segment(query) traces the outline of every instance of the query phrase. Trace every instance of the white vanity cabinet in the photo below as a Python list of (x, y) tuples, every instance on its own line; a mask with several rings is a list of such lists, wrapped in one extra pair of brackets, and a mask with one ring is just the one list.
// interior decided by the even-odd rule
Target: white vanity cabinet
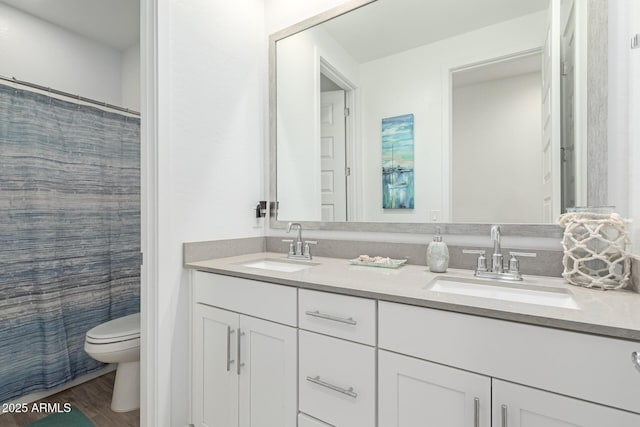
[(450, 427), (640, 427), (640, 374), (631, 362), (632, 353), (640, 351), (640, 343), (623, 340), (372, 299), (304, 289), (197, 271), (192, 273), (191, 421), (195, 427), (413, 427), (428, 425)]
[(493, 426), (498, 427), (609, 427), (635, 427), (640, 426), (640, 416), (636, 414), (543, 391), (494, 379), (493, 384)]
[[(192, 424), (198, 427), (257, 427), (268, 426), (295, 427), (297, 423), (297, 368), (296, 289), (207, 273), (195, 272), (193, 276), (192, 363)], [(256, 287), (262, 300), (254, 300)], [(256, 312), (263, 318), (253, 317)]]
[[(640, 387), (640, 375), (630, 362), (632, 352), (640, 347), (638, 343), (443, 311), (392, 303), (379, 302), (379, 402), (380, 426), (418, 426), (423, 416), (436, 416), (436, 425), (449, 426), (536, 427), (600, 427), (605, 426), (640, 427), (640, 401), (637, 397)], [(435, 415), (421, 414), (420, 401), (425, 408), (434, 407)], [(473, 417), (475, 398), (479, 398), (480, 417)]]
[(408, 427), (427, 426), (450, 427), (489, 427), (491, 423), (491, 378), (414, 358), (385, 351), (379, 349), (378, 358), (379, 414), (379, 425), (387, 427)]

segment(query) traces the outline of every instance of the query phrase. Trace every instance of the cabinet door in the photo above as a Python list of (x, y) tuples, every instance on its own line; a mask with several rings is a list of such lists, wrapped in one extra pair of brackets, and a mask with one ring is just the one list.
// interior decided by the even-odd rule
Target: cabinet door
[(488, 377), (381, 350), (378, 354), (379, 366), (378, 374), (379, 398), (379, 425), (386, 427), (419, 427), (426, 426), (449, 427), (490, 427), (491, 382)]
[(235, 365), (236, 350), (234, 345), (240, 316), (234, 313), (200, 304), (195, 304), (193, 318), (192, 389), (192, 423), (197, 427), (230, 427), (238, 425), (238, 378)]
[(246, 316), (240, 316), (240, 340), (238, 360), (240, 361), (240, 401), (239, 405), (240, 427), (295, 427), (297, 414), (297, 332), (294, 328)]
[(497, 380), (493, 380), (493, 427), (602, 427), (606, 426), (625, 427), (635, 427), (640, 426), (640, 415), (635, 414), (531, 388)]

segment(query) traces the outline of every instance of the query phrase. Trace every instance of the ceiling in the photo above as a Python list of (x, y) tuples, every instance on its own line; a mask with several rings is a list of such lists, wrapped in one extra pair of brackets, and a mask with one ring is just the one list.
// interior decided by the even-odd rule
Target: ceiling
[(379, 0), (359, 9), (322, 24), (325, 29), (360, 63), (367, 62), (399, 52), (475, 30), (532, 13), (547, 9), (550, 0)]
[(140, 7), (139, 0), (2, 0), (2, 2), (25, 12), (118, 50), (125, 50), (139, 42), (140, 23)]

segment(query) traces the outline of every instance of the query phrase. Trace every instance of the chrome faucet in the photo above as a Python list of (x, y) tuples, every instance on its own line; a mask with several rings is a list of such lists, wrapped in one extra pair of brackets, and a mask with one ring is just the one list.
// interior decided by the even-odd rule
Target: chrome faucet
[(492, 266), (491, 271), (497, 273), (503, 273), (503, 259), (501, 247), (501, 230), (499, 225), (493, 225), (491, 228), (491, 239), (493, 242), (494, 247), (492, 257)]
[(287, 233), (290, 233), (292, 228), (297, 227), (298, 231), (296, 240), (290, 239), (283, 239), (282, 241), (289, 244), (287, 258), (296, 259), (311, 260), (312, 258), (310, 247), (310, 245), (314, 245), (317, 244), (317, 241), (309, 241), (311, 240), (304, 241), (302, 237), (302, 226), (300, 223), (296, 223), (290, 222), (287, 229)]
[(493, 225), (491, 228), (491, 239), (493, 242), (493, 253), (491, 257), (491, 267), (487, 269), (487, 261), (485, 256), (486, 250), (473, 250), (465, 249), (461, 252), (468, 254), (478, 254), (477, 265), (474, 276), (479, 277), (506, 280), (522, 281), (523, 278), (519, 270), (519, 260), (515, 257), (536, 257), (536, 253), (509, 251), (510, 258), (507, 265), (504, 265), (501, 244), (501, 230), (499, 225)]

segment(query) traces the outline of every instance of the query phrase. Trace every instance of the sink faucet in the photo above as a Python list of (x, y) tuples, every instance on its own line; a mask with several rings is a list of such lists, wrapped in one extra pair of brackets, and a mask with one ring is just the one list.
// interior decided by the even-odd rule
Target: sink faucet
[(493, 253), (491, 257), (491, 266), (487, 269), (487, 261), (485, 256), (486, 250), (473, 250), (465, 249), (461, 252), (468, 254), (478, 254), (477, 265), (474, 276), (479, 277), (506, 280), (511, 280), (518, 281), (523, 280), (522, 276), (519, 270), (519, 260), (515, 257), (536, 257), (536, 253), (509, 251), (510, 258), (507, 267), (503, 263), (503, 258), (501, 244), (501, 229), (499, 225), (492, 225), (490, 235), (493, 245)]
[(497, 273), (503, 273), (503, 259), (501, 247), (501, 230), (499, 225), (493, 225), (491, 228), (491, 240), (493, 241), (494, 247), (492, 257), (492, 266), (491, 271)]
[(317, 241), (309, 241), (311, 240), (304, 241), (302, 237), (302, 225), (299, 223), (290, 222), (287, 229), (287, 233), (290, 233), (292, 228), (298, 227), (297, 228), (298, 231), (296, 240), (290, 239), (283, 239), (283, 242), (289, 243), (289, 248), (287, 258), (296, 259), (311, 260), (312, 257), (310, 249), (310, 245), (314, 245), (317, 244)]

